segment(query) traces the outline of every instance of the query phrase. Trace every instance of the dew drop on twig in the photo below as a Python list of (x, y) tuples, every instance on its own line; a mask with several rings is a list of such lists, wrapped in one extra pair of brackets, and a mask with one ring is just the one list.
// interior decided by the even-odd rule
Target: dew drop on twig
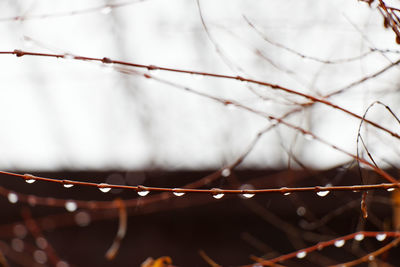
[(66, 210), (70, 212), (72, 212), (76, 211), (78, 207), (76, 202), (72, 201), (66, 201), (65, 206)]
[(70, 60), (71, 60), (75, 59), (75, 56), (71, 54), (64, 54), (63, 57), (63, 59)]
[(244, 184), (242, 185), (241, 185), (239, 189), (244, 191), (241, 195), (241, 197), (247, 199), (251, 198), (255, 196), (255, 193), (251, 193), (247, 191), (254, 190), (254, 186), (250, 184)]
[(106, 193), (110, 191), (111, 189), (110, 187), (106, 187), (109, 185), (105, 183), (102, 183), (98, 185), (99, 190), (104, 193)]
[(23, 175), (26, 183), (31, 184), (35, 182), (36, 181), (35, 176), (34, 176), (30, 174), (25, 174)]
[(291, 193), (292, 192), (287, 192), (285, 191), (289, 189), (287, 187), (283, 187), (279, 189), (281, 190), (283, 195), (286, 196), (290, 195)]
[(74, 184), (72, 184), (66, 183), (62, 185), (66, 188), (70, 188), (74, 186)]
[(323, 197), (327, 196), (330, 192), (329, 190), (324, 190), (326, 191), (321, 191), (317, 192), (317, 194), (318, 196)]
[(314, 138), (314, 136), (310, 134), (306, 133), (305, 135), (304, 133), (304, 138), (308, 141), (312, 141)]
[(376, 235), (376, 239), (379, 241), (381, 241), (385, 240), (387, 236), (386, 233), (380, 233)]
[(141, 185), (138, 185), (137, 187), (137, 191), (138, 195), (143, 197), (149, 194), (150, 191), (146, 189), (147, 188)]
[(297, 253), (296, 256), (297, 258), (301, 259), (306, 257), (307, 253), (306, 251), (301, 251)]
[(48, 247), (48, 243), (46, 239), (44, 237), (40, 236), (41, 237), (36, 238), (35, 242), (37, 247), (41, 249), (46, 249), (44, 248)]
[(341, 239), (342, 240), (337, 240), (334, 242), (334, 246), (338, 248), (343, 247), (345, 243), (345, 240)]
[(139, 196), (144, 196), (148, 195), (150, 191), (146, 190), (141, 190), (143, 191), (139, 191), (137, 192)]
[(354, 238), (356, 241), (362, 241), (364, 238), (364, 234), (358, 233), (360, 234), (356, 234)]
[(28, 231), (26, 227), (22, 224), (16, 224), (13, 228), (13, 232), (15, 236), (22, 239), (27, 235)]
[(372, 261), (376, 258), (372, 255), (370, 255), (368, 258), (369, 261)]
[(213, 195), (213, 197), (217, 199), (220, 199), (225, 195), (222, 193), (218, 194)]
[(185, 195), (185, 192), (176, 191), (174, 191), (179, 189), (177, 189), (173, 189), (173, 194), (178, 197)]
[(16, 251), (17, 252), (22, 252), (24, 249), (24, 242), (23, 240), (18, 238), (15, 238), (11, 240), (11, 245), (12, 249)]
[(37, 263), (42, 264), (46, 263), (47, 261), (47, 254), (42, 250), (36, 250), (35, 252), (34, 250), (33, 257)]
[(221, 174), (223, 177), (227, 177), (230, 176), (231, 172), (229, 168), (224, 168), (221, 172)]
[(306, 212), (306, 208), (302, 206), (301, 206), (297, 208), (296, 212), (298, 216), (304, 216)]
[(221, 192), (220, 193), (221, 189), (215, 188), (213, 190), (212, 188), (213, 196), (215, 199), (221, 199), (224, 195), (225, 194)]
[(10, 192), (8, 195), (8, 199), (10, 203), (14, 203), (13, 204), (18, 202), (18, 195), (16, 193)]
[(84, 211), (81, 211), (76, 213), (74, 218), (77, 225), (81, 227), (84, 227), (89, 225), (91, 220), (90, 214), (88, 212)]
[(241, 195), (245, 198), (251, 198), (255, 196), (255, 194), (253, 193), (245, 193)]

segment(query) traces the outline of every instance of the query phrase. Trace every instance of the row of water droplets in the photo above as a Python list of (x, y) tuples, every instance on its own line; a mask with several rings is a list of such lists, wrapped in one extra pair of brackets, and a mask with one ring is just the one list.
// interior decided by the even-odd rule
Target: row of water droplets
[[(346, 242), (346, 240), (342, 239), (337, 239), (339, 240), (335, 240), (333, 244), (335, 247), (340, 248), (344, 246)], [(376, 240), (377, 240), (381, 242), (385, 240), (387, 236), (387, 234), (385, 233), (379, 233), (375, 235)], [(305, 250), (300, 250), (296, 255), (297, 258), (300, 259), (305, 258), (307, 255), (307, 251)], [(359, 233), (354, 236), (354, 240), (358, 241), (362, 241), (364, 238), (365, 237), (364, 234), (360, 233)], [(316, 247), (319, 250), (321, 250), (325, 247), (321, 245)], [(373, 256), (369, 258), (369, 260), (373, 260), (374, 258)]]
[[(215, 199), (221, 199), (225, 195), (222, 190), (217, 188), (214, 188), (210, 190), (212, 194)], [(106, 193), (111, 192), (112, 186), (106, 183), (102, 183), (97, 185), (97, 186), (101, 192)], [(151, 192), (145, 187), (139, 185), (137, 191), (138, 195), (143, 197), (147, 195)], [(34, 175), (28, 174), (24, 174), (24, 178), (26, 183), (30, 184), (34, 183), (37, 179)], [(325, 197), (331, 192), (328, 190), (324, 190), (324, 187), (320, 187), (318, 187), (316, 194), (320, 197)], [(174, 196), (180, 197), (185, 195), (184, 189), (176, 188), (171, 190)], [(18, 194), (11, 192), (8, 195), (9, 202), (14, 203), (18, 202)], [(73, 181), (66, 180), (62, 180), (63, 186), (66, 188), (70, 188), (74, 186)], [(285, 196), (291, 195), (290, 189), (286, 187), (283, 187), (279, 189), (281, 193)], [(229, 168), (224, 168), (221, 172), (222, 177), (227, 177), (231, 175), (231, 172)], [(250, 185), (245, 184), (239, 188), (243, 191), (251, 191), (255, 189)], [(255, 196), (255, 193), (251, 192), (245, 192), (241, 194), (243, 198), (251, 198)], [(392, 191), (396, 188), (391, 187), (387, 189), (388, 192)], [(327, 184), (325, 187), (333, 186), (331, 184)], [(66, 210), (71, 210), (71, 204), (69, 209)]]

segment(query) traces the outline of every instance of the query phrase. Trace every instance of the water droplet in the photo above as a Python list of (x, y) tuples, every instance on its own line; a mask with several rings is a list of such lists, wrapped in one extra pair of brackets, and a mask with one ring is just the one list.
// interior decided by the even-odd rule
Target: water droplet
[(141, 190), (143, 191), (139, 191), (137, 192), (139, 196), (144, 196), (148, 195), (150, 191), (146, 190)]
[(66, 188), (70, 188), (74, 186), (74, 184), (65, 183), (62, 185)]
[(70, 54), (64, 54), (63, 57), (63, 59), (70, 60), (76, 59), (75, 58), (75, 56)]
[(306, 133), (305, 135), (304, 133), (304, 138), (308, 141), (312, 141), (314, 138), (314, 136), (310, 134)]
[(216, 199), (221, 199), (224, 195), (225, 194), (221, 192), (220, 193), (221, 189), (217, 189), (216, 188), (212, 189), (213, 193), (213, 197)]
[(326, 191), (321, 191), (317, 192), (317, 194), (318, 196), (323, 197), (327, 196), (330, 192), (329, 190), (324, 190)]
[(25, 180), (28, 184), (31, 184), (35, 182), (37, 180), (34, 178), (37, 178), (33, 175), (29, 174), (25, 174), (23, 175)]
[(380, 233), (376, 235), (376, 239), (379, 241), (381, 241), (385, 240), (387, 236), (386, 233)]
[(39, 264), (43, 264), (47, 262), (47, 256), (45, 252), (41, 250), (36, 250), (35, 252), (34, 250), (33, 257), (37, 263), (38, 262)]
[(301, 206), (297, 208), (296, 212), (298, 216), (304, 216), (306, 212), (306, 211), (305, 207)]
[(231, 172), (229, 168), (226, 168), (222, 170), (221, 174), (223, 177), (227, 177), (230, 176)]
[(88, 226), (90, 224), (91, 218), (89, 213), (85, 211), (81, 211), (77, 213), (76, 213), (74, 218), (77, 225), (83, 227)]
[(245, 198), (251, 198), (255, 196), (255, 194), (253, 193), (245, 193), (241, 195)]
[(287, 196), (291, 194), (291, 192), (287, 192), (285, 191), (289, 189), (286, 187), (282, 187), (281, 189), (280, 187), (281, 193), (285, 196)]
[(17, 237), (22, 239), (23, 238), (27, 235), (27, 229), (24, 225), (20, 224), (16, 224), (13, 229), (14, 235)]
[(148, 68), (148, 69), (151, 73), (152, 75), (157, 74), (160, 72), (159, 67), (152, 65), (151, 64)]
[(46, 239), (42, 237), (38, 237), (37, 239), (36, 237), (36, 241), (35, 239), (37, 247), (41, 249), (45, 249), (48, 245), (48, 243)]
[(148, 190), (147, 189), (147, 188), (141, 185), (138, 185), (137, 188), (137, 192), (139, 196), (144, 196), (148, 195), (150, 191)]
[(8, 199), (10, 203), (14, 203), (13, 204), (18, 202), (18, 195), (12, 192), (11, 191), (8, 195)]
[(110, 14), (112, 10), (113, 9), (109, 6), (106, 6), (100, 10), (101, 13), (105, 15)]
[(372, 261), (376, 258), (372, 255), (370, 255), (368, 258), (369, 261)]
[(360, 234), (356, 234), (354, 238), (356, 241), (362, 241), (364, 238), (364, 234), (358, 233)]
[(173, 189), (173, 194), (178, 197), (185, 195), (185, 192), (184, 192), (174, 191), (179, 189)]
[(17, 252), (22, 252), (24, 249), (24, 241), (18, 238), (15, 238), (11, 240), (11, 247)]
[(251, 198), (255, 196), (255, 193), (251, 193), (247, 191), (254, 190), (254, 186), (250, 184), (244, 184), (239, 187), (239, 190), (241, 190), (244, 192), (240, 195), (241, 197), (246, 199)]
[(225, 195), (222, 193), (218, 194), (213, 195), (213, 197), (217, 199), (220, 199)]
[(72, 212), (76, 211), (78, 207), (76, 202), (72, 201), (66, 201), (65, 206), (66, 210), (70, 212)]
[(345, 240), (341, 239), (342, 240), (337, 240), (334, 242), (334, 246), (339, 248), (344, 246), (345, 242)]
[(227, 104), (226, 106), (228, 110), (236, 110), (238, 108), (235, 104), (231, 103), (232, 104)]
[(296, 256), (297, 258), (301, 259), (305, 257), (306, 257), (307, 253), (306, 251), (301, 251), (297, 253)]
[(112, 188), (106, 186), (110, 186), (109, 185), (105, 183), (102, 183), (98, 185), (99, 190), (104, 193), (106, 193), (110, 191), (111, 189)]
[(395, 188), (388, 188), (387, 191), (390, 192), (395, 190)]

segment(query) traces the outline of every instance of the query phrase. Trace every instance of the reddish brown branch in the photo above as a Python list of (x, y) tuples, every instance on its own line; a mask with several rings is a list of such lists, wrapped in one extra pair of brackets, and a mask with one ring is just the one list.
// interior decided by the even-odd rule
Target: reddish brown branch
[[(60, 54), (38, 53), (19, 50), (15, 50), (13, 51), (0, 51), (0, 54), (13, 54), (18, 57), (27, 56), (35, 56), (59, 58), (67, 58), (72, 57), (72, 59), (86, 61), (95, 61), (107, 64), (115, 64), (139, 68), (144, 68), (150, 70), (158, 70), (190, 74), (219, 78), (229, 79), (252, 83), (268, 87), (272, 89), (280, 90), (290, 94), (301, 96), (312, 101), (324, 104), (359, 119), (362, 119), (362, 117), (325, 99), (316, 97), (287, 88), (279, 85), (246, 78), (240, 76), (236, 76), (203, 72), (179, 69), (169, 68), (150, 65), (139, 64), (116, 60), (111, 59), (106, 57), (102, 58), (98, 58)], [(394, 137), (400, 139), (400, 135), (370, 120), (364, 120), (369, 124), (383, 131), (388, 133)], [(152, 76), (144, 74), (149, 78)]]
[[(318, 250), (337, 244), (339, 242), (343, 243), (341, 246), (343, 245), (345, 241), (353, 239), (360, 241), (365, 237), (377, 237), (380, 235), (385, 235), (385, 237), (396, 237), (396, 239), (389, 244), (374, 252), (367, 255), (357, 260), (363, 259), (364, 261), (370, 257), (370, 255), (375, 256), (379, 255), (385, 251), (397, 245), (400, 241), (400, 232), (373, 232), (361, 231), (327, 241), (321, 242), (313, 246), (296, 251), (288, 254), (282, 255), (278, 257), (264, 261), (259, 263), (263, 266), (271, 266), (272, 263), (282, 262), (296, 257), (301, 258), (306, 257), (307, 254), (312, 252)], [(243, 267), (251, 267), (254, 265), (244, 265)], [(362, 237), (358, 240), (357, 237)], [(343, 264), (338, 265), (343, 267)], [(346, 262), (344, 265), (348, 266)]]

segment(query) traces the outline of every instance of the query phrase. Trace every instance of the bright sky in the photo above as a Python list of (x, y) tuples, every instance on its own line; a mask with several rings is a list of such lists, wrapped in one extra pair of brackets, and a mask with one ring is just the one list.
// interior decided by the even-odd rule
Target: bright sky
[[(110, 8), (104, 1), (89, 1), (12, 0), (0, 2), (0, 52), (18, 49), (35, 52), (54, 53), (120, 60), (141, 64), (240, 76), (283, 86), (292, 90), (321, 98), (380, 70), (399, 59), (399, 53), (376, 52), (357, 58), (374, 48), (399, 50), (391, 30), (383, 28), (383, 20), (378, 11), (357, 0), (333, 0), (329, 1), (299, 0), (276, 1), (200, 0), (200, 11), (196, 1), (179, 0), (113, 1)], [(147, 73), (168, 82), (162, 82), (135, 74), (122, 74), (112, 65), (68, 59), (5, 55), (0, 55), (0, 124), (0, 169), (29, 169), (40, 170), (63, 169), (141, 169), (156, 167), (170, 169), (220, 168), (233, 162), (245, 153), (259, 131), (271, 125), (271, 121), (245, 109), (248, 108), (279, 117), (307, 102), (305, 98), (269, 88), (240, 81), (161, 71), (133, 70)], [(304, 137), (299, 131), (280, 125), (264, 134), (240, 167), (277, 168), (297, 165), (296, 160), (310, 167), (327, 168), (350, 161), (348, 156), (317, 140)], [(310, 131), (333, 145), (355, 154), (359, 120), (323, 104), (316, 104), (293, 113), (286, 121)], [(392, 67), (382, 75), (350, 88), (328, 100), (361, 116), (373, 101), (380, 100), (399, 114), (399, 67)], [(364, 141), (381, 166), (399, 162), (398, 140), (372, 127), (362, 127)], [(400, 127), (383, 106), (374, 106), (367, 117), (398, 133)], [(193, 91), (234, 102), (240, 106), (227, 105), (192, 92)], [(347, 62), (328, 64), (304, 56), (330, 61), (353, 59)], [(166, 83), (172, 83), (190, 87), (191, 92)]]

